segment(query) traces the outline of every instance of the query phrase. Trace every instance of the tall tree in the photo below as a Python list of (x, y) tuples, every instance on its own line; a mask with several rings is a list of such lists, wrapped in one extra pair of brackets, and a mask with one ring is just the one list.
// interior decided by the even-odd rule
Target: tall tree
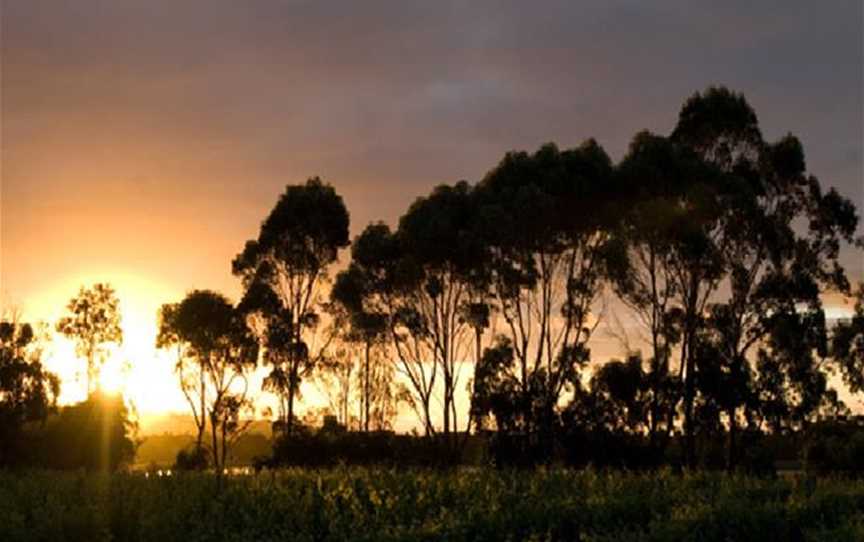
[[(833, 191), (824, 192), (818, 179), (806, 173), (803, 149), (797, 138), (788, 134), (772, 144), (763, 140), (756, 114), (742, 95), (721, 87), (713, 87), (691, 97), (683, 106), (671, 140), (693, 152), (719, 173), (714, 184), (714, 196), (720, 211), (712, 225), (712, 239), (722, 261), (724, 288), (730, 293), (725, 301), (708, 305), (707, 334), (685, 328), (686, 337), (692, 341), (687, 362), (693, 364), (700, 335), (712, 343), (711, 353), (740, 390), (730, 395), (731, 386), (726, 386), (726, 418), (729, 429), (727, 465), (734, 467), (739, 408), (745, 406), (753, 348), (760, 347), (760, 357), (773, 354), (792, 363), (801, 363), (802, 355), (788, 358), (782, 352), (790, 342), (778, 337), (778, 325), (788, 330), (806, 325), (813, 326), (796, 337), (821, 336), (813, 345), (824, 343), (820, 293), (825, 290), (848, 292), (849, 285), (838, 257), (840, 244), (852, 241), (858, 221), (853, 204)], [(812, 376), (818, 390), (819, 371), (793, 370), (792, 374)], [(685, 396), (685, 413), (693, 399), (691, 389)], [(690, 422), (687, 433), (691, 455), (693, 428)], [(796, 386), (806, 386), (802, 380)]]
[(337, 260), (338, 250), (349, 245), (349, 216), (342, 199), (331, 186), (323, 183), (316, 176), (302, 185), (289, 185), (261, 226), (258, 238), (247, 242), (243, 251), (233, 260), (233, 273), (241, 278), (245, 292), (241, 305), (243, 310), (259, 321), (265, 360), (272, 367), (266, 383), (280, 396), (280, 424), (289, 435), (293, 431), (295, 403), (302, 378), (309, 374), (318, 355), (310, 354), (311, 336), (319, 322), (319, 308), (321, 289), (328, 279), (328, 268)]
[[(492, 391), (495, 396), (510, 395), (513, 408), (508, 430), (529, 436), (540, 455), (548, 455), (560, 399), (564, 391), (577, 386), (580, 370), (589, 360), (588, 340), (598, 321), (591, 312), (602, 285), (604, 256), (612, 213), (613, 180), (611, 160), (595, 141), (589, 140), (578, 148), (562, 151), (550, 143), (533, 154), (522, 152), (508, 153), (477, 187), (488, 268), (492, 274), (491, 287), (496, 311), (503, 320), (505, 333), (498, 345), (487, 352), (475, 378), (475, 390)], [(502, 401), (474, 395), (477, 415), (489, 410), (484, 407)]]
[(468, 430), (470, 419), (461, 427), (457, 418), (456, 391), (462, 379), (462, 370), (468, 360), (471, 322), (463, 316), (469, 309), (477, 276), (482, 270), (483, 247), (477, 224), (477, 207), (473, 192), (467, 182), (462, 181), (452, 186), (440, 185), (427, 197), (418, 198), (400, 219), (396, 237), (402, 247), (402, 254), (411, 273), (405, 273), (402, 285), (404, 310), (410, 310), (416, 325), (407, 328), (425, 352), (428, 360), (440, 368), (442, 391), (442, 429), (445, 437), (461, 429)]
[(36, 332), (30, 324), (18, 322), (15, 318), (0, 321), (0, 466), (5, 466), (22, 459), (19, 448), (26, 423), (43, 422), (56, 407), (56, 401), (61, 386), (58, 377), (44, 369), (41, 359), (43, 350)]
[(376, 223), (368, 225), (352, 244), (352, 260), (348, 269), (340, 274), (334, 289), (334, 299), (346, 307), (349, 314), (383, 321), (388, 342), (392, 350), (398, 371), (407, 382), (408, 393), (405, 397), (419, 417), (427, 437), (435, 433), (431, 409), (439, 373), (439, 364), (435, 363), (430, 351), (427, 332), (428, 327), (414, 304), (414, 296), (418, 273), (416, 266), (406, 254), (405, 248), (397, 236), (385, 223)]
[[(711, 201), (710, 182), (714, 176), (697, 156), (664, 137), (645, 132), (635, 135), (627, 153), (616, 169), (622, 196), (620, 203), (626, 210), (615, 228), (607, 252), (607, 273), (614, 291), (644, 331), (651, 350), (646, 377), (649, 386), (648, 429), (651, 444), (662, 448), (673, 430), (675, 421), (675, 409), (680, 400), (680, 381), (686, 377), (687, 351), (683, 345), (693, 328), (684, 329), (684, 322), (695, 322), (716, 287), (722, 271), (718, 255), (700, 224), (700, 219), (711, 225), (711, 214), (705, 211)], [(676, 372), (672, 366), (673, 348), (682, 345), (680, 363)], [(687, 281), (687, 271), (692, 271), (695, 275)]]
[(57, 331), (76, 342), (76, 355), (85, 358), (87, 365), (87, 390), (88, 396), (99, 388), (99, 373), (108, 356), (107, 345), (113, 343), (117, 345), (122, 344), (123, 336), (118, 300), (114, 290), (108, 283), (98, 283), (90, 288), (81, 287), (77, 296), (71, 299), (67, 306), (68, 315), (61, 318), (57, 324)]

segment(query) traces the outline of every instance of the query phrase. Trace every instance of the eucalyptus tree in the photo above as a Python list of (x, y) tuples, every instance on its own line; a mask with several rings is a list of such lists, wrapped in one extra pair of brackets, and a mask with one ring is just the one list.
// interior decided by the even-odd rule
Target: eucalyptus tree
[[(838, 259), (840, 245), (852, 242), (859, 221), (853, 204), (832, 190), (824, 191), (817, 177), (807, 174), (801, 141), (789, 134), (772, 143), (763, 140), (757, 116), (742, 94), (714, 86), (690, 98), (682, 108), (677, 125), (670, 139), (693, 153), (718, 172), (712, 191), (719, 211), (709, 233), (720, 258), (725, 300), (707, 305), (706, 333), (685, 325), (688, 373), (697, 370), (696, 342), (707, 339), (711, 344), (710, 352), (730, 380), (724, 388), (726, 418), (729, 430), (727, 465), (734, 467), (739, 408), (752, 404), (753, 352), (757, 348), (760, 360), (772, 355), (785, 362), (782, 371), (809, 358), (802, 352), (790, 357), (785, 353), (791, 341), (782, 338), (786, 329), (800, 329), (795, 335), (796, 350), (802, 348), (802, 339), (814, 335), (810, 351), (822, 349), (825, 339), (820, 293), (826, 290), (849, 292), (848, 280)], [(806, 398), (805, 389), (822, 390), (820, 371), (812, 368), (789, 370), (800, 378), (788, 392)], [(693, 425), (690, 421), (696, 378), (688, 378), (685, 393), (685, 424), (692, 456)], [(689, 281), (697, 277), (683, 274)], [(762, 363), (763, 369), (773, 365)]]
[(544, 454), (550, 451), (551, 436), (563, 392), (578, 387), (580, 370), (590, 359), (588, 341), (599, 320), (591, 312), (602, 286), (606, 245), (612, 220), (615, 196), (611, 160), (596, 142), (590, 139), (579, 147), (564, 151), (549, 143), (534, 153), (510, 152), (478, 185), (477, 192), (481, 237), (486, 247), (484, 264), (490, 272), (489, 292), (504, 330), (496, 345), (487, 351), (477, 370), (472, 408), (478, 416), (493, 415), (501, 430), (528, 435)]
[(477, 276), (482, 267), (483, 251), (476, 224), (477, 217), (473, 190), (466, 181), (451, 185), (439, 185), (430, 195), (417, 199), (400, 219), (398, 229), (394, 232), (383, 223), (371, 224), (355, 241), (352, 248), (352, 264), (337, 280), (335, 295), (351, 312), (354, 326), (363, 335), (371, 329), (376, 336), (383, 329), (397, 361), (397, 368), (408, 383), (410, 402), (423, 422), (427, 436), (437, 433), (431, 407), (434, 399), (439, 399), (441, 406), (441, 431), (446, 437), (457, 431), (468, 431), (470, 418), (459, 424), (456, 395), (468, 357), (470, 330), (484, 324), (470, 318), (470, 305), (477, 300)]
[(299, 393), (301, 380), (310, 374), (319, 354), (310, 352), (310, 345), (320, 320), (319, 305), (322, 300), (322, 288), (328, 281), (328, 269), (337, 259), (338, 251), (349, 244), (349, 216), (342, 199), (331, 186), (314, 177), (301, 185), (289, 185), (262, 224), (257, 238), (247, 242), (243, 251), (237, 255), (232, 264), (233, 273), (241, 278), (245, 293), (240, 307), (258, 324), (265, 361), (271, 369), (265, 383), (280, 397), (280, 426), (289, 434), (294, 430), (295, 403)]
[[(643, 131), (635, 136), (627, 153), (617, 167), (616, 173), (620, 187), (622, 212), (608, 247), (606, 271), (612, 288), (644, 332), (651, 349), (646, 379), (649, 384), (648, 431), (652, 446), (664, 447), (674, 427), (676, 407), (680, 400), (680, 382), (689, 375), (685, 370), (694, 326), (715, 290), (722, 275), (720, 255), (706, 231), (712, 228), (710, 180), (716, 177), (696, 155), (677, 145), (668, 138)], [(680, 344), (681, 350), (677, 372), (672, 366), (673, 349)]]
[(369, 224), (354, 240), (351, 247), (352, 259), (350, 266), (337, 280), (335, 298), (354, 315), (375, 315), (383, 321), (387, 343), (392, 350), (397, 369), (407, 383), (406, 399), (420, 419), (427, 437), (435, 433), (431, 408), (438, 379), (439, 364), (431, 362), (432, 358), (428, 348), (427, 328), (413, 303), (413, 285), (417, 284), (417, 270), (395, 233), (385, 223)]
[(85, 359), (87, 364), (87, 391), (88, 395), (96, 391), (99, 385), (99, 375), (108, 355), (107, 345), (112, 343), (118, 345), (122, 344), (123, 336), (118, 300), (114, 290), (108, 283), (98, 283), (89, 288), (81, 287), (78, 294), (70, 300), (67, 306), (68, 313), (57, 322), (56, 328), (58, 332), (75, 341), (77, 355)]
[(463, 369), (468, 363), (472, 328), (476, 333), (484, 325), (477, 302), (477, 284), (483, 269), (484, 250), (477, 223), (477, 207), (472, 188), (467, 182), (461, 181), (452, 186), (443, 184), (435, 188), (430, 195), (417, 199), (400, 219), (396, 236), (410, 272), (402, 276), (407, 279), (401, 285), (403, 296), (403, 310), (415, 324), (406, 328), (422, 346), (429, 361), (440, 368), (442, 391), (442, 429), (445, 437), (462, 429), (469, 430), (470, 417), (460, 427), (456, 405), (456, 392), (463, 379)]
[[(241, 415), (251, 407), (248, 395), (248, 374), (257, 364), (259, 350), (257, 341), (246, 324), (245, 315), (220, 294), (207, 290), (196, 290), (189, 293), (179, 304), (163, 307), (158, 344), (163, 347), (176, 345), (182, 354), (178, 360), (178, 373), (182, 375), (188, 362), (194, 363), (198, 374), (199, 410), (188, 391), (184, 389), (198, 424), (199, 431), (197, 445), (201, 450), (205, 419), (210, 425), (210, 449), (213, 465), (219, 473), (225, 467), (231, 445), (244, 428)], [(181, 388), (188, 386), (181, 375)]]

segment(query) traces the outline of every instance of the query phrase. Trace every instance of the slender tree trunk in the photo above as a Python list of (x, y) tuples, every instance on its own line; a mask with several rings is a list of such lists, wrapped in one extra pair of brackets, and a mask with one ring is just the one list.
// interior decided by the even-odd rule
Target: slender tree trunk
[(213, 464), (216, 471), (217, 475), (221, 476), (222, 470), (220, 467), (218, 442), (217, 433), (217, 424), (216, 407), (214, 404), (214, 409), (210, 412), (211, 432), (212, 448)]
[(370, 429), (370, 353), (371, 345), (369, 340), (367, 338), (365, 345), (365, 356), (364, 379), (364, 389), (363, 393), (364, 399), (364, 431), (368, 433)]
[(450, 404), (452, 400), (451, 397), (451, 385), (445, 377), (445, 383), (443, 413), (443, 428), (445, 441), (449, 441), (450, 429)]
[(196, 453), (199, 453), (203, 445), (203, 436), (206, 429), (205, 392), (204, 367), (202, 363), (199, 367), (200, 373), (199, 391), (200, 409), (200, 417), (201, 421), (198, 427), (198, 434), (196, 444), (197, 444)]
[(685, 372), (684, 409), (684, 452), (685, 464), (689, 467), (694, 467), (696, 462), (695, 453), (695, 431), (693, 415), (695, 394), (694, 363), (692, 348), (692, 329), (688, 333), (687, 339), (688, 344)]
[(431, 419), (430, 403), (428, 395), (421, 399), (423, 404), (424, 415), (425, 425), (425, 435), (428, 437), (432, 435), (433, 431)]
[(286, 434), (290, 436), (293, 434), (294, 422), (294, 409), (295, 387), (293, 375), (288, 378), (290, 378), (288, 389), (287, 408), (287, 418), (285, 422), (285, 426)]
[(684, 335), (682, 342), (682, 362), (684, 370), (684, 459), (687, 467), (695, 467), (695, 429), (693, 415), (693, 409), (695, 397), (695, 373), (694, 344), (697, 325), (696, 320), (697, 316), (697, 297), (699, 278), (694, 274), (690, 280), (690, 292), (687, 298)]

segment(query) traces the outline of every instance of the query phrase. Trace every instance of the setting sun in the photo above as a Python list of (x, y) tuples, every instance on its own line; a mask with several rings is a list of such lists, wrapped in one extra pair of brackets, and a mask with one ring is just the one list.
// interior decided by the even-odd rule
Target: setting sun
[(155, 346), (157, 327), (156, 316), (159, 305), (166, 301), (163, 297), (171, 292), (169, 288), (128, 273), (118, 272), (76, 276), (47, 290), (22, 307), (26, 317), (41, 320), (49, 324), (47, 331), (51, 338), (46, 353), (46, 365), (61, 378), (62, 384), (60, 400), (62, 405), (85, 399), (86, 393), (86, 362), (76, 355), (74, 343), (53, 330), (52, 326), (63, 313), (66, 302), (77, 292), (80, 285), (88, 285), (100, 281), (108, 281), (114, 286), (119, 299), (120, 323), (124, 339), (120, 346), (109, 345), (107, 358), (99, 373), (98, 384), (103, 391), (121, 393), (142, 417), (169, 412), (182, 412), (186, 403), (176, 384), (171, 353), (158, 350)]

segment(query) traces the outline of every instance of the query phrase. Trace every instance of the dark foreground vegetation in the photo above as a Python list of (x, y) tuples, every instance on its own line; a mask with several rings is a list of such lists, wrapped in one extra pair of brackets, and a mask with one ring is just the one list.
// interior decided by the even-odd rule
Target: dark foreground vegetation
[(710, 474), (676, 476), (666, 472), (644, 475), (563, 470), (515, 471), (472, 470), (440, 471), (368, 470), (367, 469), (289, 470), (222, 479), (195, 473), (165, 477), (123, 474), (99, 475), (38, 472), (0, 475), (0, 538), (6, 541), (112, 540), (116, 541), (281, 540), (310, 541), (341, 540), (507, 540), (658, 541), (801, 540), (850, 541), (864, 539), (864, 484), (841, 480), (762, 479)]

